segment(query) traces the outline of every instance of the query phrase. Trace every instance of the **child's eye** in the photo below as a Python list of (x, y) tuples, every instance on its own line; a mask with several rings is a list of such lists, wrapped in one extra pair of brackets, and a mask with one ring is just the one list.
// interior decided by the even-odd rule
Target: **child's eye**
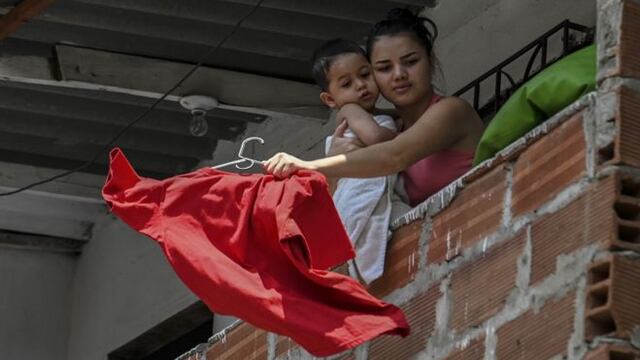
[(344, 88), (346, 88), (350, 86), (351, 84), (351, 82), (349, 81), (342, 83), (341, 87)]

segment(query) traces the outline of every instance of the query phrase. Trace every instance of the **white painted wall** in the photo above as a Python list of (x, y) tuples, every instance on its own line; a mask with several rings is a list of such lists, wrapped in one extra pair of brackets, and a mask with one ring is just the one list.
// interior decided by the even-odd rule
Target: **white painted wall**
[(71, 287), (74, 270), (75, 256), (70, 254), (29, 250), (11, 249), (0, 246), (0, 359), (33, 359), (66, 360), (71, 296)]
[(68, 352), (68, 360), (107, 360), (107, 354), (143, 333), (167, 318), (197, 301), (196, 297), (180, 282), (165, 258), (159, 246), (152, 240), (135, 232), (121, 221), (109, 215), (95, 227), (93, 239), (84, 247), (77, 265), (77, 272), (74, 283)]
[(440, 0), (434, 8), (427, 8), (422, 12), (438, 25), (440, 35), (436, 41), (436, 55), (440, 63), (446, 84), (446, 91), (449, 95), (484, 73), (565, 19), (587, 26), (594, 26), (596, 19), (596, 1), (588, 0)]

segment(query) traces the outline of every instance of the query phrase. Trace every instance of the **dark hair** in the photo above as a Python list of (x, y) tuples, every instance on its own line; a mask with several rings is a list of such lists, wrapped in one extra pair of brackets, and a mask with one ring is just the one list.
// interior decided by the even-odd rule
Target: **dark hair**
[(357, 44), (353, 41), (337, 38), (326, 42), (315, 51), (312, 57), (312, 75), (317, 84), (325, 91), (327, 90), (329, 83), (327, 76), (330, 67), (336, 58), (342, 55), (353, 53), (362, 55), (363, 57), (367, 58), (365, 51)]
[[(432, 57), (433, 44), (438, 34), (437, 27), (434, 22), (427, 18), (418, 16), (407, 9), (399, 8), (394, 8), (388, 12), (386, 19), (382, 20), (375, 24), (371, 30), (367, 39), (366, 50), (370, 57), (373, 46), (378, 37), (386, 35), (393, 35), (401, 33), (411, 33), (424, 47), (428, 56)], [(431, 30), (425, 25), (428, 24), (431, 28)]]

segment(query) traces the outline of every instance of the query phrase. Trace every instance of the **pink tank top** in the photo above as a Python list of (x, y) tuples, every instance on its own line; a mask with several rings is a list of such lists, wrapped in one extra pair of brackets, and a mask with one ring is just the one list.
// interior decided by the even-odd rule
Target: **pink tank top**
[[(434, 194), (471, 169), (474, 155), (473, 151), (462, 151), (446, 149), (422, 159), (405, 169), (402, 174), (405, 184), (405, 189), (409, 198), (411, 206), (415, 206)], [(430, 106), (442, 99), (442, 96), (434, 95), (431, 102)]]

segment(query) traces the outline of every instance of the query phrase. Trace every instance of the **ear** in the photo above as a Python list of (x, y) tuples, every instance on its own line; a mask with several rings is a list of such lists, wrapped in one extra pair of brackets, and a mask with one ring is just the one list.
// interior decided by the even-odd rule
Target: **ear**
[(320, 98), (322, 102), (326, 105), (331, 108), (336, 108), (336, 103), (332, 96), (327, 92), (324, 91), (320, 93)]

